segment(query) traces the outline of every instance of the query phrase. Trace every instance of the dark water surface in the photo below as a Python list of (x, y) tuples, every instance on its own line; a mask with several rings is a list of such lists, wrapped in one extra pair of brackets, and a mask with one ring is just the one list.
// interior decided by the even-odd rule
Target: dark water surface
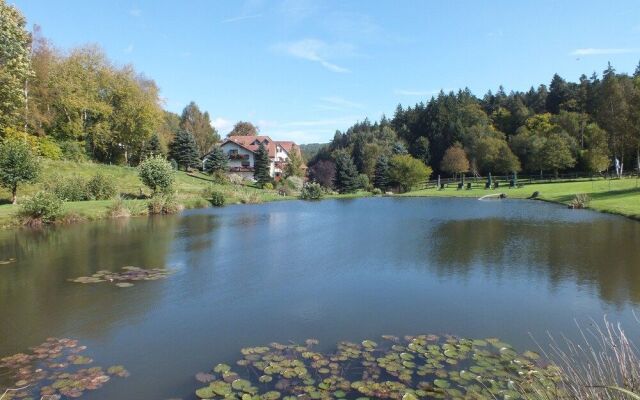
[[(15, 264), (0, 265), (0, 357), (22, 351), (50, 336), (78, 338), (98, 365), (124, 364), (131, 373), (129, 379), (116, 379), (83, 399), (148, 399), (189, 398), (198, 385), (192, 375), (219, 362), (238, 360), (240, 347), (318, 338), (322, 349), (330, 350), (340, 340), (360, 340), (386, 334), (449, 333), (470, 338), (497, 336), (521, 349), (536, 348), (528, 334), (543, 342), (547, 331), (575, 335), (575, 321), (588, 324), (590, 318), (620, 320), (634, 338), (640, 334), (640, 327), (632, 313), (640, 301), (640, 224), (623, 218), (586, 211), (572, 211), (556, 205), (523, 201), (480, 201), (468, 199), (373, 198), (352, 200), (330, 200), (314, 203), (296, 201), (189, 211), (178, 216), (80, 224), (37, 232), (24, 230), (0, 232), (0, 259), (18, 258)], [(163, 280), (137, 283), (133, 288), (120, 288), (107, 284), (81, 285), (66, 279), (89, 275), (100, 269), (118, 270), (125, 265), (174, 268), (176, 273)]]

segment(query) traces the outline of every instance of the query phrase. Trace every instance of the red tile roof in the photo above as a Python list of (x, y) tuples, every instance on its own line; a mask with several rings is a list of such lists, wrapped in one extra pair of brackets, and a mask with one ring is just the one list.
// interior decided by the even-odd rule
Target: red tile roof
[(257, 136), (231, 136), (224, 140), (222, 144), (229, 142), (235, 143), (246, 149), (255, 153), (258, 151), (260, 143), (264, 144), (268, 151), (270, 158), (275, 158), (276, 154), (276, 146), (279, 145), (288, 153), (293, 149), (298, 152), (298, 155), (301, 155), (299, 148), (293, 141), (275, 141), (268, 136), (262, 135)]

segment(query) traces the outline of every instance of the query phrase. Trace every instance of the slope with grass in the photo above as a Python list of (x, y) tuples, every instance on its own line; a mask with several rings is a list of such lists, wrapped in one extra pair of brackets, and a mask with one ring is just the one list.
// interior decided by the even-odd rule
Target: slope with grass
[(636, 219), (640, 219), (640, 181), (636, 177), (610, 180), (600, 179), (589, 180), (585, 179), (565, 182), (540, 183), (526, 184), (521, 187), (511, 189), (503, 186), (493, 190), (485, 190), (479, 185), (470, 190), (458, 190), (452, 185), (442, 190), (437, 190), (433, 188), (415, 191), (403, 194), (402, 196), (447, 197), (471, 197), (478, 198), (490, 194), (504, 193), (510, 198), (530, 198), (534, 192), (538, 192), (537, 199), (565, 204), (573, 200), (576, 194), (587, 194), (591, 200), (587, 208), (598, 211), (622, 215)]
[[(18, 196), (19, 200), (46, 188), (47, 184), (60, 179), (73, 179), (86, 180), (99, 173), (109, 177), (115, 184), (121, 196), (125, 199), (123, 203), (132, 215), (141, 215), (147, 213), (147, 198), (151, 194), (150, 190), (144, 186), (138, 177), (138, 172), (136, 168), (92, 163), (78, 163), (66, 161), (45, 160), (39, 180), (32, 184), (21, 185), (18, 190)], [(198, 172), (188, 173), (177, 170), (175, 183), (176, 201), (187, 208), (208, 206), (209, 202), (203, 196), (204, 190), (215, 190), (223, 193), (227, 203), (254, 203), (282, 199), (276, 191), (259, 189), (245, 185), (217, 184), (213, 182), (210, 176)], [(65, 202), (64, 207), (68, 219), (92, 220), (106, 217), (114, 202), (113, 200), (98, 200), (94, 201)], [(10, 193), (5, 189), (1, 189), (0, 194), (0, 227), (7, 227), (19, 224), (16, 215), (20, 207), (10, 204)]]

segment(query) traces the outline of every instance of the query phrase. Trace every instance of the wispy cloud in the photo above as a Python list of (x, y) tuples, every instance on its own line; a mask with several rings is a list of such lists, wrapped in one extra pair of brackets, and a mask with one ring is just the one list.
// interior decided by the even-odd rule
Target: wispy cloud
[(438, 94), (441, 90), (445, 92), (449, 92), (450, 91), (454, 89), (448, 89), (426, 90), (418, 90), (412, 89), (414, 90), (408, 89), (396, 89), (394, 92), (395, 94), (405, 96), (430, 96)]
[(124, 49), (123, 48), (123, 52), (126, 54), (130, 54), (133, 53), (134, 49), (134, 45), (135, 44), (131, 43)]
[(262, 14), (252, 14), (250, 15), (243, 15), (235, 17), (228, 18), (221, 21), (221, 23), (230, 23), (242, 21), (250, 19), (262, 18)]
[(323, 126), (338, 127), (339, 125), (350, 124), (356, 121), (359, 118), (355, 116), (348, 116), (346, 117), (327, 119), (305, 120), (296, 121), (292, 121), (280, 124), (281, 127), (319, 127)]
[(574, 50), (569, 55), (576, 56), (585, 56), (608, 55), (625, 54), (636, 53), (640, 52), (640, 48), (582, 48)]
[(318, 63), (330, 71), (338, 73), (348, 73), (350, 70), (329, 61), (328, 58), (334, 55), (343, 55), (353, 53), (353, 47), (346, 44), (335, 44), (331, 45), (321, 40), (315, 39), (304, 39), (298, 41), (276, 44), (273, 48), (278, 51), (282, 52), (294, 57)]
[(234, 124), (231, 120), (221, 117), (216, 117), (218, 118), (214, 118), (211, 122), (211, 125), (219, 132), (225, 134), (232, 130)]
[(129, 10), (129, 14), (134, 17), (140, 17), (142, 14), (142, 10), (140, 9), (134, 8)]

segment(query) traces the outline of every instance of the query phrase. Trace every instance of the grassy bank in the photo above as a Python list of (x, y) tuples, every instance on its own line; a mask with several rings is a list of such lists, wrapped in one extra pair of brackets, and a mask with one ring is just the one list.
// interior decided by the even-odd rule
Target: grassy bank
[(488, 194), (504, 193), (510, 198), (529, 198), (534, 192), (538, 191), (538, 199), (558, 203), (567, 204), (578, 194), (582, 193), (587, 194), (590, 198), (589, 208), (598, 211), (622, 215), (636, 219), (640, 219), (640, 181), (634, 178), (624, 178), (611, 180), (598, 179), (594, 180), (579, 180), (567, 182), (551, 183), (528, 184), (518, 188), (511, 189), (504, 187), (493, 190), (487, 190), (475, 187), (470, 190), (458, 190), (452, 185), (442, 190), (438, 190), (434, 188), (415, 191), (404, 194), (400, 196), (442, 197), (473, 197), (478, 198)]
[[(119, 192), (125, 199), (124, 204), (132, 215), (143, 215), (147, 213), (147, 200), (143, 198), (151, 194), (150, 190), (144, 186), (139, 179), (136, 168), (92, 163), (81, 163), (45, 160), (42, 172), (37, 182), (20, 186), (18, 190), (19, 199), (32, 195), (45, 188), (46, 183), (58, 179), (72, 179), (76, 177), (86, 179), (100, 173), (110, 178), (115, 184)], [(250, 186), (238, 185), (222, 185), (213, 183), (209, 176), (201, 173), (189, 173), (177, 171), (175, 183), (176, 199), (178, 203), (187, 208), (203, 207), (211, 205), (203, 196), (203, 191), (208, 188), (212, 188), (223, 193), (227, 204), (242, 203), (257, 203), (285, 199), (273, 190), (262, 190)], [(108, 216), (110, 207), (114, 204), (113, 200), (66, 202), (63, 207), (69, 219), (90, 220), (100, 219)], [(16, 215), (19, 206), (9, 204), (10, 194), (6, 189), (1, 189), (0, 194), (0, 227), (10, 227), (19, 225), (19, 221)]]

